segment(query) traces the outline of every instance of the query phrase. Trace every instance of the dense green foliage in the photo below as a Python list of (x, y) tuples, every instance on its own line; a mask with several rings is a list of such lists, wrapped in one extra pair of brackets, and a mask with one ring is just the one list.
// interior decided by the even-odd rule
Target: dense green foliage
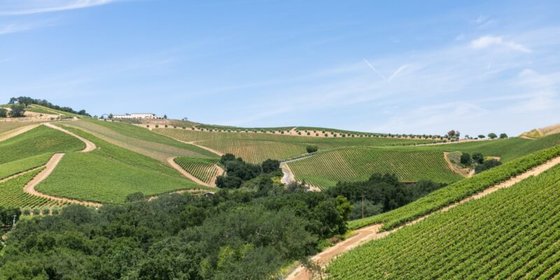
[(551, 159), (560, 156), (560, 145), (552, 148), (537, 152), (506, 163), (502, 165), (478, 174), (471, 178), (465, 179), (433, 192), (430, 194), (404, 206), (383, 214), (354, 221), (350, 225), (351, 228), (357, 228), (372, 224), (380, 223), (384, 223), (384, 229), (391, 229), (435, 211), (469, 196), (484, 190), (489, 187), (522, 173)]
[(178, 172), (158, 161), (143, 155), (110, 144), (91, 135), (75, 129), (70, 129), (75, 133), (95, 143), (99, 148), (89, 153), (67, 153), (52, 174), (38, 186), (38, 190), (48, 194), (59, 196), (105, 203), (122, 203), (130, 193), (141, 192), (147, 195), (151, 195), (185, 189), (200, 188), (194, 183), (181, 176)]
[(334, 197), (339, 196), (345, 196), (350, 202), (354, 204), (353, 211), (349, 218), (354, 219), (362, 218), (365, 216), (371, 216), (395, 209), (411, 202), (431, 192), (444, 186), (430, 181), (422, 181), (412, 184), (406, 184), (399, 182), (395, 175), (387, 174), (383, 175), (379, 174), (373, 174), (367, 181), (359, 182), (340, 182), (334, 187), (330, 188), (325, 192)]
[(232, 154), (226, 154), (221, 157), (220, 162), (225, 168), (225, 174), (216, 178), (216, 186), (220, 188), (232, 189), (241, 187), (244, 182), (255, 178), (264, 173), (270, 174), (271, 173), (279, 173), (280, 165), (279, 161), (269, 159), (265, 161), (260, 165), (245, 162), (242, 158), (237, 158)]
[(560, 273), (560, 233), (558, 229), (560, 225), (560, 166), (535, 177), (530, 178), (510, 188), (433, 216), (415, 225), (403, 228), (383, 239), (371, 242), (336, 259), (328, 269), (331, 279), (556, 279)]
[(248, 279), (268, 279), (288, 263), (316, 252), (324, 239), (345, 232), (345, 217), (349, 210), (348, 202), (341, 198), (332, 198), (322, 193), (309, 193), (300, 191), (288, 192), (278, 186), (274, 186), (268, 174), (259, 178), (258, 191), (221, 191), (210, 197), (196, 197), (184, 195), (174, 195), (164, 196), (149, 202), (144, 201), (115, 206), (104, 206), (98, 212), (79, 206), (71, 206), (64, 209), (62, 215), (22, 221), (10, 235), (4, 253), (0, 258), (0, 279)]
[(412, 148), (376, 148), (354, 147), (320, 152), (309, 158), (289, 163), (291, 169), (298, 180), (303, 180), (314, 185), (325, 187), (330, 187), (341, 181), (363, 181), (368, 179), (372, 173), (387, 173), (396, 174), (400, 181), (413, 182), (421, 180), (430, 180), (442, 183), (447, 183), (459, 180), (461, 176), (452, 172), (448, 167), (442, 152), (423, 151)]
[(0, 143), (0, 164), (1, 164), (47, 153), (64, 152), (75, 151), (83, 149), (84, 145), (82, 142), (75, 138), (59, 131), (42, 126), (40, 126), (30, 131), (7, 140)]

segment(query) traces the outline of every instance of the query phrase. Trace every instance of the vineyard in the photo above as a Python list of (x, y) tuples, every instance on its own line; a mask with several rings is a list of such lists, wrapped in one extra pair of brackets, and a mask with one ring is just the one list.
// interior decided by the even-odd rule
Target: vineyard
[(203, 188), (183, 177), (177, 172), (163, 163), (151, 158), (111, 144), (82, 131), (68, 128), (73, 132), (95, 143), (99, 148), (89, 153), (67, 153), (50, 176), (37, 187), (38, 191), (55, 196), (106, 203), (123, 203), (127, 196), (132, 193), (141, 192), (145, 195), (152, 195), (186, 189), (197, 188)]
[(2, 142), (0, 142), (0, 164), (6, 163), (46, 153), (77, 151), (84, 148), (84, 144), (75, 138), (58, 131), (42, 126), (40, 126), (25, 133)]
[(218, 160), (214, 159), (191, 158), (183, 157), (175, 158), (175, 162), (180, 165), (183, 169), (195, 177), (208, 184), (213, 185), (217, 176), (221, 174), (221, 169), (217, 166)]
[(66, 125), (84, 130), (101, 139), (112, 144), (150, 157), (158, 160), (164, 162), (170, 157), (180, 156), (195, 157), (211, 157), (215, 155), (205, 150), (195, 146), (179, 142), (170, 138), (152, 132), (146, 129), (131, 125), (122, 123), (87, 120), (79, 120), (65, 123)]
[(383, 223), (386, 230), (394, 228), (420, 217), (435, 211), (469, 196), (479, 192), (493, 185), (497, 184), (542, 164), (553, 158), (560, 156), (560, 145), (552, 148), (541, 151), (516, 159), (467, 179), (465, 179), (433, 192), (428, 195), (402, 207), (380, 215), (353, 221), (349, 224), (351, 228), (357, 228), (372, 224)]
[(25, 171), (44, 165), (52, 155), (48, 153), (38, 155), (26, 158), (9, 162), (8, 163), (0, 164), (0, 180)]
[(536, 177), (532, 177), (512, 187), (483, 198), (435, 215), (418, 224), (401, 229), (383, 239), (371, 242), (337, 258), (327, 269), (331, 279), (554, 279), (560, 276), (560, 233), (560, 179), (560, 167), (556, 167)]
[(163, 129), (154, 129), (155, 132), (186, 142), (195, 142), (200, 145), (205, 146), (224, 153), (232, 153), (241, 157), (248, 162), (257, 163), (267, 159), (277, 159), (282, 160), (305, 154), (307, 145), (313, 145), (318, 146), (320, 150), (332, 149), (344, 147), (367, 146), (411, 145), (417, 143), (425, 143), (425, 140), (414, 140), (400, 139), (378, 138), (315, 138), (296, 136), (278, 135), (262, 133), (226, 132), (209, 132), (191, 131), (187, 129)]
[(416, 181), (424, 179), (447, 183), (459, 180), (462, 177), (450, 171), (444, 159), (443, 153), (427, 151), (416, 151), (412, 149), (396, 148), (377, 148), (353, 147), (321, 152), (314, 156), (306, 159), (289, 163), (290, 167), (298, 180), (304, 180), (314, 185), (325, 187), (333, 186), (340, 181), (364, 181), (374, 173), (395, 173), (401, 181)]
[(25, 185), (35, 176), (40, 172), (40, 170), (36, 170), (4, 182), (0, 183), (0, 207), (11, 208), (34, 208), (56, 206), (62, 205), (58, 202), (54, 202), (43, 198), (32, 196), (28, 194), (23, 191)]

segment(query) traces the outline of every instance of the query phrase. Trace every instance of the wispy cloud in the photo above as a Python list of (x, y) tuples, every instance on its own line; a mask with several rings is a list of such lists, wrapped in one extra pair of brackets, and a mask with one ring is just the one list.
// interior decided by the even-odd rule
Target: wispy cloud
[(103, 5), (115, 2), (115, 0), (5, 0), (0, 2), (0, 16), (9, 16), (28, 15), (46, 13), (86, 8)]
[(496, 36), (483, 36), (471, 41), (471, 47), (475, 49), (482, 49), (499, 46), (500, 47), (504, 47), (513, 50), (528, 53), (532, 52), (532, 50), (521, 44), (513, 41), (504, 40), (502, 37)]
[(23, 32), (45, 27), (55, 24), (53, 21), (44, 21), (40, 22), (18, 23), (14, 23), (0, 24), (0, 35), (4, 35)]

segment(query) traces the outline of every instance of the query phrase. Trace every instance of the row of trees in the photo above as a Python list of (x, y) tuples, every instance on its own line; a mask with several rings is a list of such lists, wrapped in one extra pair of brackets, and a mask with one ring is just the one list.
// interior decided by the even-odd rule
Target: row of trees
[(342, 196), (348, 199), (353, 206), (352, 211), (349, 217), (350, 220), (378, 214), (395, 209), (411, 202), (427, 194), (446, 185), (428, 181), (422, 181), (412, 184), (405, 184), (399, 181), (397, 177), (393, 174), (373, 174), (368, 180), (359, 182), (339, 182), (334, 188), (329, 188), (326, 192), (332, 196)]
[[(485, 139), (487, 137), (490, 139), (495, 139), (499, 137), (500, 139), (504, 139), (508, 138), (508, 135), (505, 133), (501, 133), (499, 136), (495, 133), (492, 132), (487, 135), (487, 136), (482, 134), (478, 135), (476, 139)], [(454, 139), (459, 139), (461, 134), (459, 131), (455, 130), (450, 130), (446, 135), (447, 138)], [(470, 135), (465, 135), (465, 139), (475, 139), (475, 138), (468, 136)]]
[(13, 104), (9, 106), (9, 111), (5, 108), (0, 108), (0, 118), (12, 117), (14, 118), (23, 117), (25, 113), (25, 105), (21, 104)]
[(56, 105), (46, 100), (42, 99), (36, 99), (29, 97), (22, 96), (20, 97), (14, 97), (10, 98), (9, 103), (13, 105), (18, 104), (22, 105), (26, 107), (32, 104), (40, 105), (46, 107), (57, 110), (75, 114), (87, 116), (90, 116), (86, 111), (82, 109), (83, 110), (76, 111), (70, 107), (65, 107)]

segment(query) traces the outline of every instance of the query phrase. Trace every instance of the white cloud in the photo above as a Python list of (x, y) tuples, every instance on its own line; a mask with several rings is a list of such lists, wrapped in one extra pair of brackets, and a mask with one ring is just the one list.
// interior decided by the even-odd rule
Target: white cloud
[(116, 0), (5, 0), (0, 2), (0, 16), (7, 16), (28, 15), (61, 11), (79, 9), (103, 5), (108, 4)]
[(471, 41), (470, 46), (475, 49), (483, 49), (493, 47), (504, 47), (513, 50), (528, 53), (532, 52), (532, 50), (521, 44), (511, 41), (504, 40), (502, 37), (496, 36), (483, 36)]
[(4, 35), (22, 32), (28, 31), (39, 28), (47, 26), (54, 24), (55, 23), (48, 21), (44, 21), (46, 22), (23, 23), (18, 23), (0, 24), (0, 35)]

